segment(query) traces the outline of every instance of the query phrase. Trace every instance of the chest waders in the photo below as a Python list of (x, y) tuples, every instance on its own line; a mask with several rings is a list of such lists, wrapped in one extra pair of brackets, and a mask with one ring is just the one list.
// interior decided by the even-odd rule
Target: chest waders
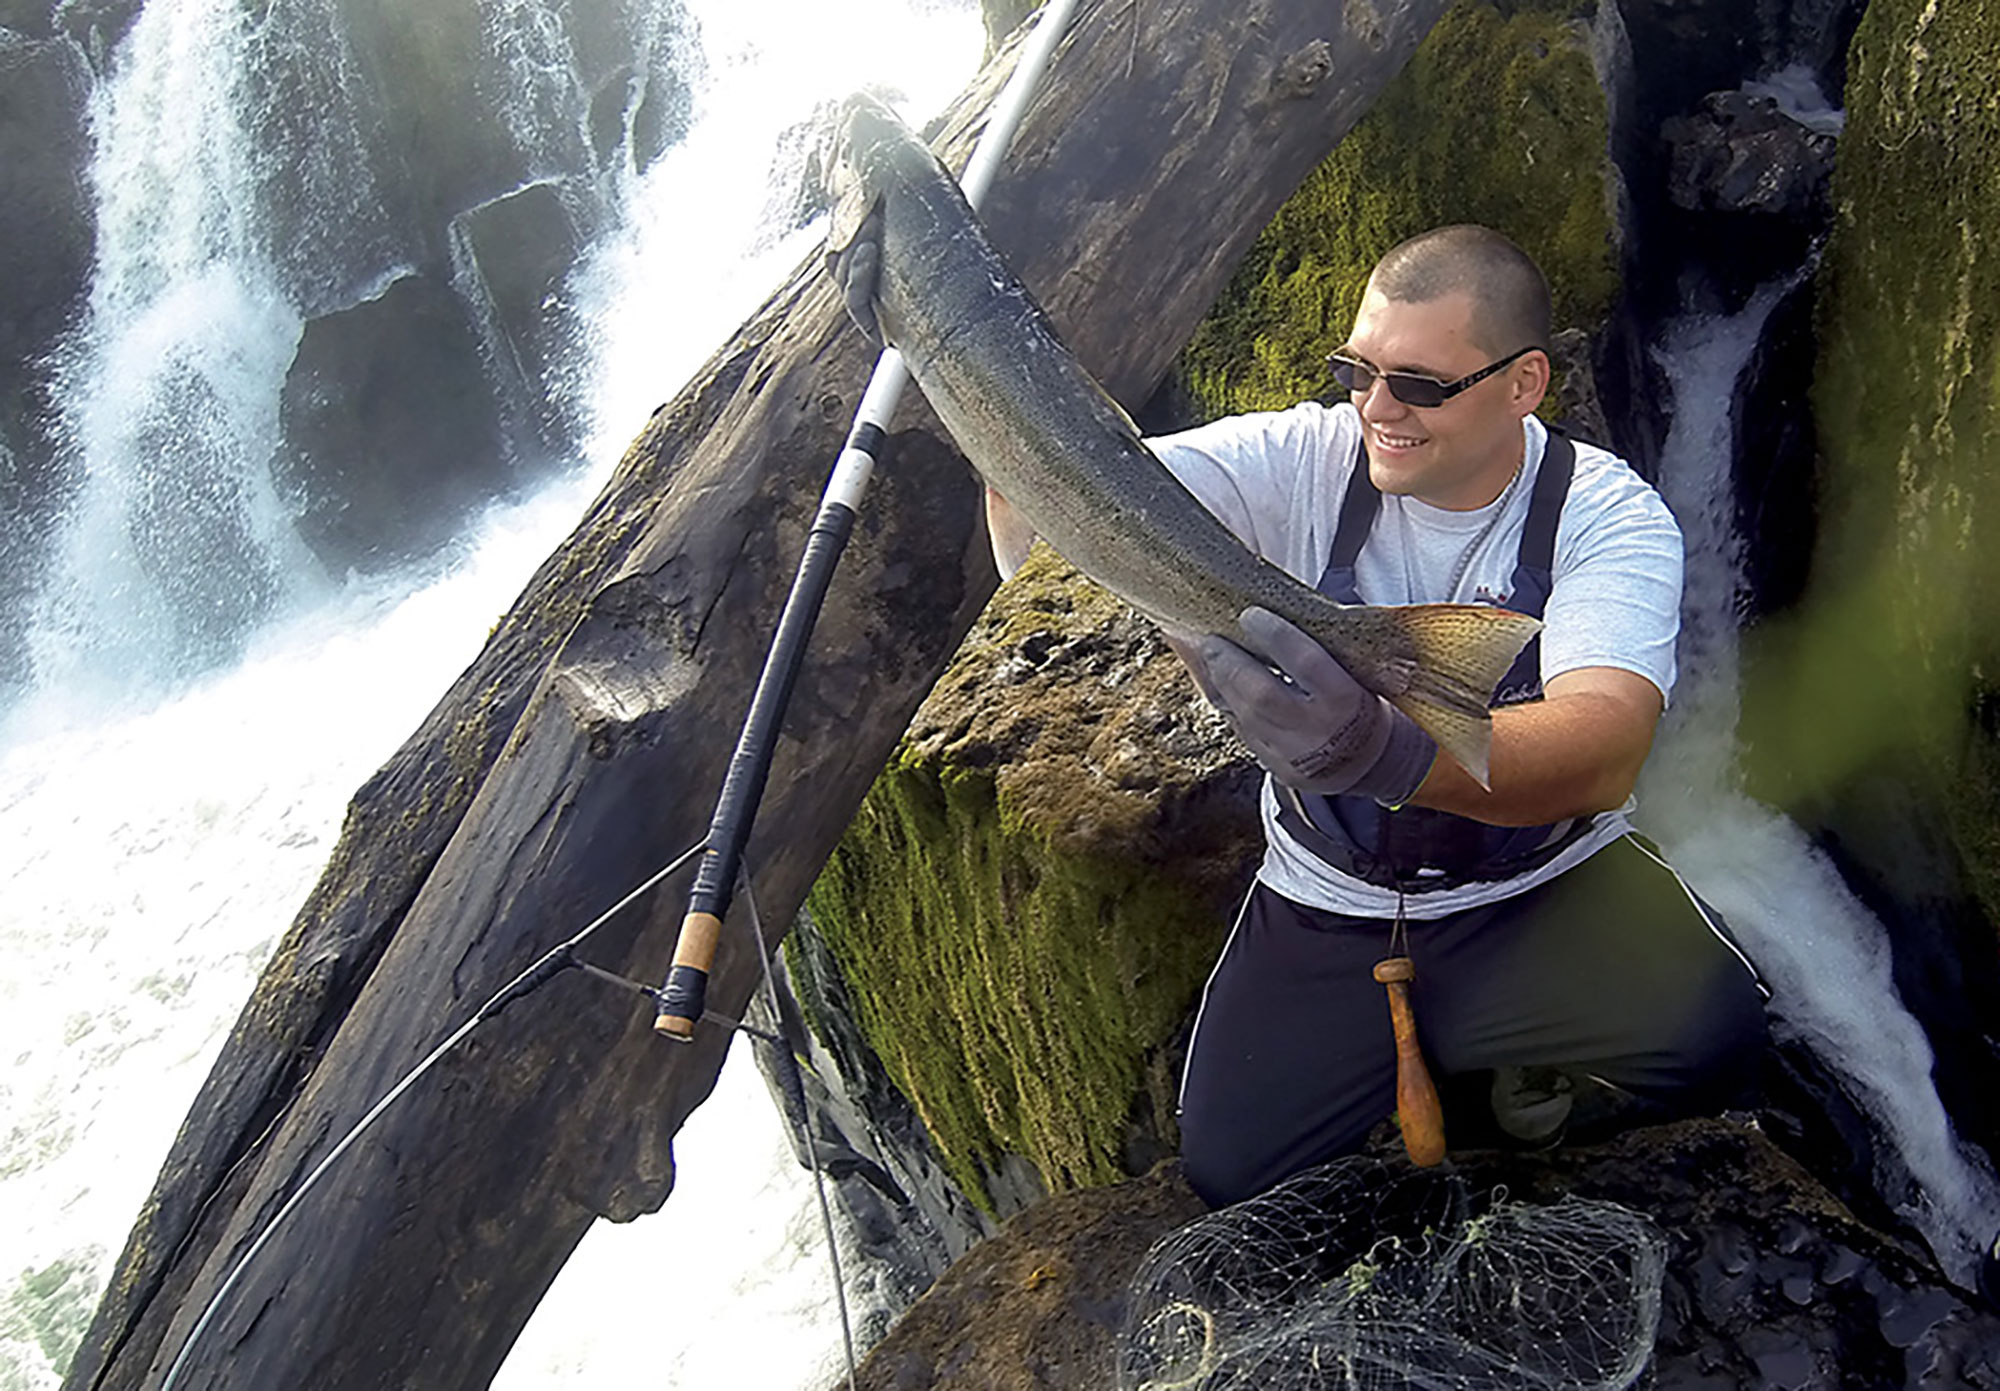
[[(1398, 905), (1386, 958), (1376, 964), (1372, 975), (1386, 987), (1396, 1050), (1397, 1117), (1411, 1161), (1424, 1168), (1441, 1162), (1446, 1152), (1445, 1126), (1438, 1096), (1422, 1054), (1409, 992), (1416, 973), (1408, 951), (1405, 896), (1510, 877), (1544, 865), (1590, 828), (1588, 816), (1545, 826), (1503, 828), (1428, 808), (1386, 808), (1371, 798), (1303, 793), (1276, 783), (1280, 825), (1303, 847), (1336, 870), (1398, 893)], [(1540, 618), (1552, 589), (1555, 534), (1574, 470), (1574, 447), (1567, 437), (1551, 429), (1535, 481), (1506, 607)], [(1355, 576), (1356, 561), (1380, 510), (1381, 496), (1370, 478), (1362, 446), (1357, 444), (1348, 488), (1344, 494), (1328, 564), (1316, 587), (1340, 603), (1361, 604)], [(1539, 635), (1523, 649), (1492, 695), (1493, 708), (1541, 698)]]
[[(1498, 827), (1443, 811), (1412, 807), (1390, 810), (1371, 798), (1302, 793), (1276, 783), (1280, 825), (1303, 848), (1336, 870), (1399, 894), (1418, 894), (1505, 879), (1543, 867), (1589, 831), (1592, 817), (1574, 818), (1546, 826)], [(1552, 429), (1536, 476), (1506, 608), (1540, 618), (1552, 589), (1556, 531), (1573, 473), (1575, 453), (1570, 439)], [(1372, 483), (1360, 445), (1344, 496), (1328, 563), (1316, 587), (1340, 603), (1361, 604), (1355, 577), (1356, 561), (1381, 507), (1381, 495)], [(1494, 708), (1542, 698), (1538, 636), (1527, 643), (1489, 702)]]

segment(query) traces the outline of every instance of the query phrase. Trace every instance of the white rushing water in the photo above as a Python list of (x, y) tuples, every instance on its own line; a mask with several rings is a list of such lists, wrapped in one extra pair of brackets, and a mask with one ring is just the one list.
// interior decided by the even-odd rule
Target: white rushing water
[(1673, 389), (1673, 423), (1663, 449), (1660, 487), (1682, 526), (1688, 556), (1680, 653), (1682, 675), (1644, 778), (1640, 820), (1693, 886), (1722, 913), (1774, 992), (1771, 1010), (1778, 1036), (1803, 1041), (1836, 1072), (1900, 1164), (1877, 1173), (1883, 1196), (1925, 1237), (1950, 1277), (1971, 1288), (1980, 1254), (2000, 1224), (2000, 1186), (1983, 1156), (1957, 1139), (1931, 1080), (1933, 1057), (1927, 1038), (1893, 985), (1888, 929), (1849, 892), (1837, 869), (1794, 822), (1744, 793), (1736, 765), (1740, 686), (1738, 635), (1745, 549), (1733, 516), (1731, 400), (1766, 319), (1792, 284), (1765, 287), (1737, 315), (1695, 315), (1670, 324), (1655, 354)]
[[(346, 801), (433, 705), (643, 423), (817, 240), (817, 229), (773, 224), (774, 188), (804, 157), (779, 137), (861, 84), (889, 90), (913, 119), (939, 108), (976, 68), (983, 36), (974, 0), (694, 0), (706, 71), (688, 138), (620, 191), (625, 221), (581, 266), (570, 287), (595, 333), (581, 413), (596, 423), (585, 467), (531, 502), (494, 512), (443, 561), (420, 574), (338, 587), (316, 576), (256, 483), (299, 327), (260, 245), (241, 84), (244, 9), (226, 0), (153, 0), (96, 100), (97, 180), (106, 229), (86, 342), (74, 354), (64, 417), (90, 471), (36, 653), (38, 690), (0, 726), (0, 1255), (0, 1391), (54, 1388), (169, 1144), (230, 1025), (333, 845)], [(587, 1236), (500, 1378), (514, 1391), (605, 1384), (616, 1372), (643, 1369), (648, 1386), (824, 1387), (841, 1345), (815, 1203), (745, 1050), (735, 1050), (717, 1092), (676, 1141), (679, 1183), (663, 1214)], [(245, 568), (227, 580), (283, 597), (237, 664), (164, 694), (125, 677), (152, 670), (175, 622), (134, 556), (128, 515), (134, 493), (172, 511), (234, 519)], [(704, 1251), (704, 1287), (667, 1310), (652, 1267), (661, 1248)], [(156, 467), (163, 421), (205, 430)], [(505, 8), (535, 19), (535, 0)]]

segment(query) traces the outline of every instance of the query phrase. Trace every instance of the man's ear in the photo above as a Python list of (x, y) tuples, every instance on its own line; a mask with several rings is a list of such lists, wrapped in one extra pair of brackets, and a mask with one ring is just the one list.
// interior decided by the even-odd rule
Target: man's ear
[(1512, 405), (1518, 417), (1523, 418), (1537, 409), (1547, 394), (1552, 378), (1552, 367), (1548, 354), (1536, 348), (1525, 355), (1510, 367), (1509, 379)]

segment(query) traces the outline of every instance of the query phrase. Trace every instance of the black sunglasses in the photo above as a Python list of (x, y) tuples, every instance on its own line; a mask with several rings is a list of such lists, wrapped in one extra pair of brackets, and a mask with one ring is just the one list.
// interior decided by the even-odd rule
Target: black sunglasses
[(1379, 377), (1394, 398), (1406, 405), (1422, 408), (1437, 407), (1474, 385), (1500, 371), (1535, 348), (1531, 346), (1516, 351), (1478, 371), (1448, 383), (1429, 376), (1402, 372), (1381, 372), (1367, 363), (1335, 353), (1327, 359), (1328, 369), (1338, 385), (1349, 392), (1366, 393)]

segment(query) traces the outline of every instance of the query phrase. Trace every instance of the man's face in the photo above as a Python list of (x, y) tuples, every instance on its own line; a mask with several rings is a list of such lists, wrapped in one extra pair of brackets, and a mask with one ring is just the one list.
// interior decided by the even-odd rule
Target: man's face
[[(1396, 399), (1379, 376), (1365, 393), (1350, 393), (1364, 425), (1371, 479), (1383, 493), (1409, 495), (1442, 508), (1464, 511), (1489, 504), (1504, 490), (1522, 460), (1522, 419), (1536, 407), (1547, 386), (1547, 359), (1536, 351), (1435, 407), (1412, 407)], [(1472, 337), (1474, 305), (1469, 295), (1455, 292), (1424, 303), (1389, 299), (1370, 285), (1342, 353), (1380, 372), (1407, 372), (1449, 383), (1479, 371), (1524, 344), (1510, 344), (1495, 351)]]

